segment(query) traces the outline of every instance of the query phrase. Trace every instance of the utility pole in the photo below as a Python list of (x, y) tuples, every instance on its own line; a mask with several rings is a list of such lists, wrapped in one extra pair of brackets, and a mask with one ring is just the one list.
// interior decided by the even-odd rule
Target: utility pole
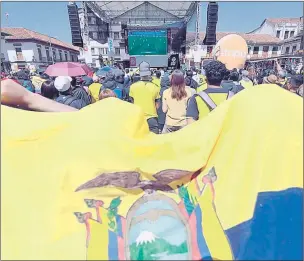
[(199, 33), (200, 35), (200, 2), (196, 2), (196, 15), (197, 19), (196, 20), (196, 30), (195, 41), (195, 45), (199, 45), (200, 37)]
[(49, 35), (49, 43), (51, 56), (52, 60), (52, 64), (54, 64), (54, 59), (52, 47), (51, 41), (51, 37)]

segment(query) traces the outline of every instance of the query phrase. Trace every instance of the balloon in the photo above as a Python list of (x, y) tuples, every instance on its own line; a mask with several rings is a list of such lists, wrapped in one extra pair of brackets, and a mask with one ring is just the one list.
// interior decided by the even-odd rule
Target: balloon
[(231, 69), (235, 68), (239, 69), (244, 68), (248, 52), (248, 47), (246, 41), (240, 36), (235, 34), (231, 34), (226, 36), (219, 40), (212, 52), (213, 56), (216, 60), (220, 61), (226, 65), (227, 69), (231, 70)]

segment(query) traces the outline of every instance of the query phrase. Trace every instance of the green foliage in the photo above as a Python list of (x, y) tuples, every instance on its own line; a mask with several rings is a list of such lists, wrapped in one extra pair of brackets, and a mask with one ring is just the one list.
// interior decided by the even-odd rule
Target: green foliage
[(163, 253), (166, 253), (166, 255), (181, 254), (188, 253), (188, 249), (186, 241), (181, 244), (180, 246), (172, 245), (170, 243), (163, 239), (158, 238), (153, 241), (154, 242), (149, 242), (138, 245), (134, 242), (130, 247), (130, 254), (131, 260), (157, 260), (160, 258), (157, 256)]
[(118, 207), (121, 203), (121, 201), (120, 197), (117, 197), (112, 200), (108, 209), (107, 218), (108, 216), (109, 221), (108, 225), (110, 226), (108, 227), (114, 231), (116, 231), (117, 227), (116, 226), (116, 218), (118, 211)]
[(120, 197), (116, 197), (118, 198), (115, 198), (112, 200), (110, 204), (109, 209), (117, 209), (120, 204), (121, 204), (121, 200)]
[(178, 192), (180, 197), (181, 197), (183, 201), (188, 214), (188, 216), (189, 214), (190, 216), (194, 209), (194, 205), (193, 203), (190, 199), (191, 195), (190, 197), (187, 187), (183, 186), (182, 186), (178, 188)]

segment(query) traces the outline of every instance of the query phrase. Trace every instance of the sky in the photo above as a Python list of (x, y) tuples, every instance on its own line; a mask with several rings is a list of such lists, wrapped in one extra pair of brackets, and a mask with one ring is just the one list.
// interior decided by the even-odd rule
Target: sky
[[(22, 27), (55, 37), (63, 41), (71, 43), (71, 35), (67, 9), (67, 2), (4, 2), (1, 2), (1, 27)], [(282, 18), (285, 17), (299, 17), (303, 15), (303, 3), (299, 2), (219, 2), (219, 20), (217, 26), (217, 31), (228, 32), (249, 32), (256, 28), (262, 23), (265, 18), (270, 17)], [(201, 24), (201, 30), (205, 31), (206, 25), (207, 3), (202, 3), (202, 10), (203, 20)], [(9, 13), (9, 18), (6, 19), (5, 13)]]

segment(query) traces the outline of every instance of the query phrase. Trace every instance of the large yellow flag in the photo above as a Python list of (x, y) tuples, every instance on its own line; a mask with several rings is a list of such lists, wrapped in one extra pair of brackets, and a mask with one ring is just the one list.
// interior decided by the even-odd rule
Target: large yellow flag
[(42, 113), (25, 111), (1, 106), (2, 141), (1, 224), (1, 258), (7, 260), (29, 259), (52, 260), (151, 260), (266, 259), (271, 260), (302, 259), (303, 148), (303, 102), (301, 98), (274, 85), (262, 85), (244, 91), (222, 104), (205, 118), (175, 133), (160, 135), (150, 134), (142, 111), (137, 106), (112, 98), (106, 99), (74, 113)]

